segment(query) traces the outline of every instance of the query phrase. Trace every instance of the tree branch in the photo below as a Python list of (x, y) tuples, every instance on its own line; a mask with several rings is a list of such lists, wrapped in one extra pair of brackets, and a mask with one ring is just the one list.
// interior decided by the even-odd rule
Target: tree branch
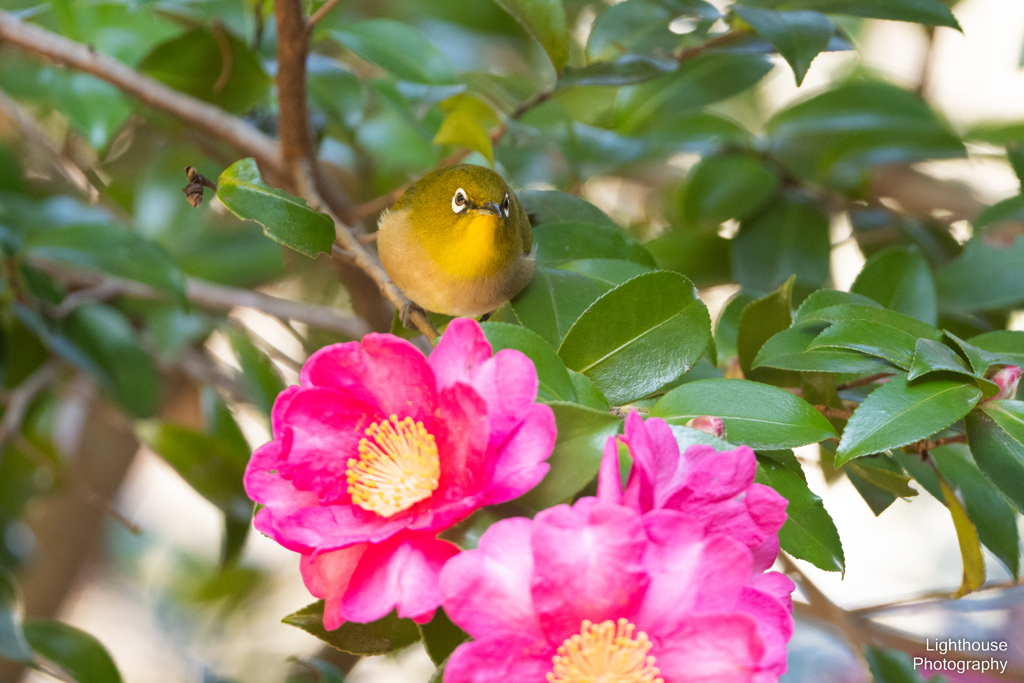
[[(237, 307), (251, 308), (283, 320), (290, 320), (355, 339), (360, 338), (370, 330), (364, 321), (356, 317), (343, 316), (328, 308), (273, 296), (250, 290), (215, 284), (196, 278), (186, 278), (186, 296), (191, 303), (201, 308), (221, 312), (228, 312)], [(69, 270), (52, 262), (34, 259), (31, 264), (69, 286), (84, 288), (78, 303), (84, 303), (86, 291), (93, 295), (91, 299), (121, 296), (152, 300), (166, 300), (166, 294), (142, 283), (80, 270)]]
[(339, 0), (327, 0), (315, 13), (310, 16), (307, 22), (307, 27), (310, 32), (316, 23), (317, 23), (341, 1)]
[(877, 381), (884, 380), (893, 376), (893, 373), (878, 373), (842, 384), (836, 387), (836, 391), (841, 391), (868, 385)]
[(52, 383), (57, 378), (58, 364), (53, 361), (48, 361), (30, 375), (8, 394), (6, 402), (6, 408), (0, 426), (0, 459), (2, 459), (4, 449), (9, 440), (18, 434), (22, 423), (34, 399)]
[(253, 156), (265, 169), (281, 175), (285, 167), (278, 146), (275, 141), (241, 119), (231, 115), (217, 107), (173, 89), (150, 77), (140, 73), (116, 59), (97, 53), (88, 46), (75, 42), (35, 25), (21, 21), (9, 13), (0, 11), (0, 41), (38, 55), (55, 62), (95, 76), (114, 85), (124, 93), (134, 96), (147, 105), (175, 116), (217, 139), (225, 141), (244, 153)]

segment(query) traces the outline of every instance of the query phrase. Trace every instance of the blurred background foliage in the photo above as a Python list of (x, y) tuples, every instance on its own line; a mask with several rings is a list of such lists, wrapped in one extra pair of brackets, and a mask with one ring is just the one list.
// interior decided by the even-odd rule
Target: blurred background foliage
[[(761, 480), (787, 495), (793, 520), (782, 548), (822, 570), (853, 571), (881, 558), (854, 556), (841, 517), (849, 511), (825, 490), (852, 490), (874, 517), (924, 488), (942, 505), (915, 501), (953, 556), (945, 555), (935, 598), (863, 609), (867, 597), (845, 599), (841, 636), (810, 617), (799, 622), (786, 681), (922, 681), (893, 648), (913, 651), (920, 640), (865, 621), (907, 614), (918, 635), (1008, 638), (1018, 681), (1024, 668), (1020, 593), (1005, 587), (1019, 572), (1019, 475), (1024, 446), (1006, 445), (1007, 482), (980, 471), (975, 444), (935, 447), (930, 468), (898, 447), (931, 436), (1022, 434), (995, 408), (960, 413), (914, 432), (932, 413), (909, 420), (891, 442), (837, 447), (834, 439), (879, 374), (959, 372), (953, 388), (977, 404), (993, 367), (1024, 360), (1024, 322), (1024, 194), (1024, 119), (949, 121), (931, 93), (943, 77), (934, 57), (939, 40), (960, 30), (958, 4), (936, 0), (624, 0), (343, 0), (313, 26), (307, 67), (309, 120), (322, 172), (341, 197), (346, 219), (369, 245), (378, 215), (412, 179), (456, 159), (495, 167), (520, 194), (535, 224), (539, 276), (487, 329), (493, 345), (526, 350), (540, 367), (543, 399), (556, 402), (563, 468), (520, 503), (532, 510), (587, 492), (601, 442), (622, 425), (615, 408), (629, 404), (679, 422), (716, 401), (749, 409), (727, 427), (726, 439), (758, 448)], [(291, 558), (248, 536), (252, 507), (240, 482), (251, 449), (268, 439), (272, 400), (318, 347), (391, 328), (393, 308), (351, 264), (285, 249), (211, 195), (196, 210), (182, 196), (186, 165), (214, 180), (244, 154), (197, 126), (139, 102), (100, 78), (50, 63), (0, 40), (0, 367), (4, 401), (0, 440), (0, 680), (16, 680), (25, 664), (90, 683), (126, 680), (340, 681), (355, 661), (276, 621), (308, 601)], [(273, 138), (278, 135), (277, 49), (271, 0), (2, 0), (6, 15), (47, 29), (238, 117)], [(616, 312), (636, 309), (652, 318), (636, 328), (677, 320), (657, 341), (670, 360), (640, 383), (622, 381), (623, 370), (586, 373), (591, 355), (627, 324)], [(893, 21), (915, 23), (916, 61), (898, 79), (860, 62), (857, 50)], [(888, 346), (847, 309), (807, 332), (806, 317), (836, 304), (890, 309), (904, 316), (883, 320), (908, 334)], [(398, 675), (360, 663), (350, 677), (430, 676), (434, 668), (421, 652), (400, 654)], [(963, 561), (965, 586), (991, 580), (994, 590), (954, 605), (946, 599)], [(794, 361), (830, 323), (832, 355), (810, 367)], [(715, 383), (673, 392), (693, 381), (740, 377), (757, 382), (733, 395)], [(792, 418), (771, 436), (748, 422), (772, 410)], [(492, 518), (481, 516), (455, 533), (468, 544)], [(776, 387), (796, 388), (805, 400), (780, 398)], [(997, 0), (964, 0), (963, 6), (1000, 5)], [(210, 505), (194, 511), (191, 489)], [(995, 177), (1004, 193), (984, 190)]]

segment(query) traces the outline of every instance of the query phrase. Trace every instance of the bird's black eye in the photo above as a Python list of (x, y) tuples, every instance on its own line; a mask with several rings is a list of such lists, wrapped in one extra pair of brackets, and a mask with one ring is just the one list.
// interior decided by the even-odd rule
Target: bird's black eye
[(463, 205), (465, 202), (465, 198), (463, 194), (458, 192), (455, 196), (455, 203), (458, 205)]
[(510, 201), (508, 195), (506, 195), (501, 207), (506, 213), (508, 210), (510, 205)]
[(459, 188), (452, 198), (451, 207), (454, 213), (460, 213), (465, 210), (467, 203), (467, 198), (465, 192), (462, 188)]

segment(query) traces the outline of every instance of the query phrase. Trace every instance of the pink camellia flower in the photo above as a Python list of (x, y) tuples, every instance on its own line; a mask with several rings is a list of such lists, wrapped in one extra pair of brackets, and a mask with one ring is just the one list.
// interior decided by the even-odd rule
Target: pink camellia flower
[(444, 610), (475, 639), (458, 647), (446, 664), (444, 683), (579, 683), (599, 681), (638, 683), (774, 683), (786, 669), (786, 645), (792, 633), (792, 581), (778, 572), (767, 572), (777, 552), (777, 532), (785, 518), (785, 501), (773, 491), (752, 483), (757, 460), (747, 447), (724, 453), (694, 446), (681, 458), (670, 429), (660, 420), (643, 421), (635, 413), (628, 418), (625, 439), (637, 463), (624, 492), (618, 480), (617, 458), (614, 485), (610, 480), (609, 451), (602, 466), (599, 496), (540, 511), (533, 520), (510, 519), (497, 522), (483, 535), (477, 549), (459, 554), (446, 563), (440, 579)]
[(369, 334), (361, 341), (328, 346), (312, 355), (302, 369), (300, 385), (290, 387), (277, 396), (271, 418), (274, 440), (258, 449), (249, 461), (244, 480), (248, 496), (265, 506), (255, 515), (255, 527), (287, 548), (302, 554), (300, 568), (310, 593), (326, 600), (324, 622), (326, 629), (337, 629), (344, 621), (371, 622), (397, 609), (399, 616), (426, 622), (439, 604), (438, 574), (445, 562), (459, 550), (436, 535), (479, 508), (518, 497), (536, 485), (546, 474), (557, 431), (551, 408), (535, 403), (538, 381), (533, 363), (519, 351), (504, 350), (494, 354), (475, 320), (453, 320), (428, 360), (410, 343), (392, 335)]
[(992, 375), (991, 379), (999, 388), (999, 392), (985, 401), (990, 401), (1004, 399), (1012, 399), (1015, 394), (1022, 375), (1022, 368), (1010, 365), (1001, 368)]

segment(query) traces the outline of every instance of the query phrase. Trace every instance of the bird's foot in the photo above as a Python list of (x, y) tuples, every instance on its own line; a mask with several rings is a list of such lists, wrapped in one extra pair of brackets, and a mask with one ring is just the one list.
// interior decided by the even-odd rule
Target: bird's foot
[(405, 328), (412, 330), (418, 329), (416, 325), (412, 322), (412, 318), (415, 313), (418, 312), (425, 315), (425, 312), (423, 308), (411, 301), (408, 301), (403, 305), (399, 311), (399, 318)]
[(498, 311), (494, 310), (496, 311), (491, 311), (484, 314), (478, 319), (478, 322), (482, 323), (487, 321)]

